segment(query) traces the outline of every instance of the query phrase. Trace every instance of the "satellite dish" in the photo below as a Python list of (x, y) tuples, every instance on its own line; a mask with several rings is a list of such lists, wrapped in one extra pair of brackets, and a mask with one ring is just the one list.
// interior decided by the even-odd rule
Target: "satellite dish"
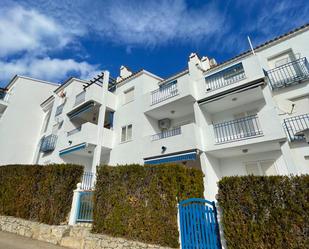
[(279, 99), (277, 100), (278, 108), (285, 113), (287, 113), (291, 114), (293, 112), (295, 105), (296, 104), (292, 101), (285, 99)]

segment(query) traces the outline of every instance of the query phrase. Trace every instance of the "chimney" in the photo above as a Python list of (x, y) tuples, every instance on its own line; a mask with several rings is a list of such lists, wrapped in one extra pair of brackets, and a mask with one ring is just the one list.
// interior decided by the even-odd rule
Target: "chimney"
[(119, 82), (119, 81), (128, 77), (132, 75), (133, 73), (132, 71), (128, 69), (128, 67), (122, 65), (120, 68), (120, 75), (121, 76), (117, 77), (117, 82)]
[(191, 53), (189, 57), (188, 66), (189, 72), (191, 76), (195, 79), (199, 79), (199, 78), (203, 77), (203, 73), (205, 69), (204, 68), (200, 58), (199, 57), (196, 53)]
[(201, 60), (201, 63), (202, 67), (205, 71), (209, 69), (210, 69), (210, 60), (207, 58), (209, 57), (203, 56)]
[(213, 58), (211, 59), (210, 59), (209, 63), (210, 61), (210, 68), (215, 67), (217, 64), (216, 60)]

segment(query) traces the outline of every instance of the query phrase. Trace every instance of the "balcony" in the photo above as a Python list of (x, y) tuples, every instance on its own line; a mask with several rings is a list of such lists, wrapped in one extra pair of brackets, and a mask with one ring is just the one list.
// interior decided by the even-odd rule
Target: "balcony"
[(215, 140), (216, 143), (218, 144), (236, 141), (245, 139), (258, 136), (263, 135), (263, 133), (260, 126), (259, 120), (257, 115), (251, 115), (253, 116), (249, 116), (242, 118), (233, 120), (225, 122), (214, 124)]
[[(96, 146), (98, 141), (97, 137), (98, 135), (98, 126), (92, 123), (88, 122), (86, 122), (80, 126), (73, 129), (67, 132), (67, 140), (69, 145), (70, 143), (70, 147), (85, 143), (91, 145)], [(113, 131), (109, 129), (105, 128), (103, 128), (103, 135), (102, 146), (109, 149), (112, 148), (113, 140)]]
[(162, 85), (159, 89), (156, 90), (151, 92), (151, 105), (154, 105), (168, 99), (178, 95), (178, 91), (177, 80), (176, 80), (166, 84)]
[(305, 133), (309, 131), (309, 114), (304, 114), (302, 115), (301, 115), (284, 119), (284, 121), (283, 125), (286, 132), (290, 141), (292, 142), (297, 141), (305, 141)]
[(57, 140), (57, 136), (53, 134), (50, 135), (45, 137), (42, 140), (40, 148), (40, 151), (44, 153), (50, 152), (54, 150), (56, 145)]
[[(198, 138), (198, 129), (195, 123), (190, 123), (185, 125), (153, 135), (144, 137), (143, 148), (148, 148), (143, 151), (143, 157), (146, 158), (161, 155), (173, 153), (195, 149), (199, 147), (197, 142)], [(162, 151), (162, 147), (166, 147), (166, 150)]]
[(181, 127), (176, 127), (178, 128), (175, 128), (171, 130), (167, 130), (160, 133), (158, 133), (154, 135), (151, 136), (151, 141), (155, 141), (161, 139), (163, 139), (169, 137), (175, 136), (181, 134)]
[(207, 87), (206, 88), (206, 92), (218, 89), (223, 87), (240, 81), (246, 78), (246, 76), (242, 63), (237, 64), (223, 70), (213, 74), (205, 78)]
[[(97, 105), (101, 105), (103, 100), (102, 89), (102, 87), (98, 85), (94, 84), (93, 83), (92, 87), (89, 87), (76, 95), (75, 98), (72, 110), (70, 112), (77, 110), (82, 106), (87, 104), (90, 102), (94, 103)], [(116, 104), (116, 96), (112, 93), (109, 91), (107, 91), (106, 96), (106, 106), (112, 109), (115, 110)]]
[(291, 85), (298, 84), (307, 79), (309, 79), (309, 66), (306, 58), (301, 58), (296, 60), (275, 68), (266, 72), (269, 79), (270, 84), (273, 90), (286, 87)]

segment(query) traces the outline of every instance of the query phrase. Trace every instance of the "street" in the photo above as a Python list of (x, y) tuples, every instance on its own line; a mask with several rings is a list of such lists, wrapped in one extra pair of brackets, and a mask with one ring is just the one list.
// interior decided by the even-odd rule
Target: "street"
[(55, 245), (40, 241), (21, 236), (11, 233), (4, 232), (0, 231), (0, 249), (64, 249), (64, 247), (57, 246)]

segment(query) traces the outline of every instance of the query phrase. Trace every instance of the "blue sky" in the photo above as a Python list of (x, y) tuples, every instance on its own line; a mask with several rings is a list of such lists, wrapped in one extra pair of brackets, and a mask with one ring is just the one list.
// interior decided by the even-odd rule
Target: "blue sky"
[(15, 1), (1, 0), (0, 9), (0, 86), (4, 86), (15, 74), (19, 74), (56, 82), (62, 82), (68, 77), (72, 76), (89, 79), (102, 70), (109, 70), (114, 77), (118, 76), (120, 65), (126, 65), (134, 71), (143, 68), (164, 78), (186, 68), (189, 54), (193, 52), (215, 58), (219, 63), (248, 49), (247, 34), (251, 37), (253, 44), (257, 45), (276, 36), (309, 22), (309, 2), (304, 0), (282, 1), (242, 0), (238, 1), (174, 0), (139, 1), (109, 0), (33, 0)]

